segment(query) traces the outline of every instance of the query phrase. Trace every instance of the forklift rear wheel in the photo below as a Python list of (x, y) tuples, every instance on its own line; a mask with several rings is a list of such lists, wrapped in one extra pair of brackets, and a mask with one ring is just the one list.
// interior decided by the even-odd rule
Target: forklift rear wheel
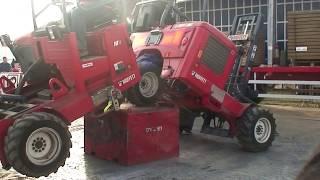
[(247, 111), (243, 116), (237, 123), (238, 129), (238, 133), (237, 137), (240, 144), (245, 151), (254, 152), (259, 152), (267, 150), (271, 146), (276, 134), (276, 127), (275, 120), (272, 114), (265, 110), (258, 107), (253, 106), (247, 110)]
[[(161, 92), (162, 82), (161, 77), (160, 79), (161, 67), (154, 63), (155, 62), (145, 60), (145, 61), (141, 60), (143, 61), (138, 61), (138, 64), (140, 69), (141, 75), (141, 79), (139, 83), (128, 91), (128, 100), (132, 103), (138, 106), (140, 106), (154, 104), (159, 96)], [(146, 58), (150, 58), (147, 55)]]
[(64, 165), (66, 158), (70, 157), (71, 139), (71, 135), (66, 124), (59, 118), (49, 113), (38, 112), (36, 113), (28, 114), (19, 119), (16, 120), (13, 125), (9, 128), (8, 133), (5, 139), (5, 153), (8, 161), (12, 167), (20, 173), (32, 177), (47, 176), (52, 173), (57, 171), (59, 167)]

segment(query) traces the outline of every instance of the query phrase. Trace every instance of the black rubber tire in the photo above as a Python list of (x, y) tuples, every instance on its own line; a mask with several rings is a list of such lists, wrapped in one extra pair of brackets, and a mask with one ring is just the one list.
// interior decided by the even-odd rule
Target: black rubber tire
[[(276, 133), (276, 126), (275, 119), (272, 114), (268, 111), (264, 109), (260, 108), (256, 106), (252, 106), (243, 114), (242, 118), (237, 121), (237, 126), (238, 130), (237, 139), (243, 150), (251, 152), (260, 152), (265, 151), (271, 146), (273, 141), (274, 141)], [(271, 133), (269, 138), (266, 142), (262, 143), (259, 143), (256, 139), (254, 133), (256, 124), (260, 118), (266, 118), (270, 123), (271, 129)]]
[(141, 74), (142, 79), (143, 77), (146, 73), (154, 73), (156, 76), (158, 80), (158, 89), (156, 93), (153, 96), (149, 97), (145, 97), (140, 91), (139, 84), (140, 86), (141, 81), (136, 85), (128, 90), (128, 94), (127, 97), (130, 102), (138, 106), (146, 106), (150, 105), (155, 104), (161, 94), (162, 91), (163, 81), (160, 76), (161, 75), (162, 67), (161, 67), (158, 65), (151, 62), (145, 61), (138, 61), (138, 64)]
[[(7, 136), (5, 138), (5, 154), (7, 159), (9, 163), (15, 170), (24, 175), (31, 177), (35, 177), (48, 176), (49, 174), (57, 172), (58, 168), (64, 166), (66, 158), (70, 157), (70, 148), (72, 147), (71, 138), (71, 134), (68, 129), (68, 126), (59, 118), (54, 115), (48, 113), (40, 112), (34, 112), (36, 113), (27, 114), (20, 118), (16, 120), (12, 126), (8, 130)], [(48, 164), (43, 166), (37, 165), (33, 163), (28, 159), (26, 151), (26, 144), (27, 140), (31, 133), (38, 129), (44, 127), (51, 128), (56, 131), (59, 135), (61, 139), (61, 149), (60, 153), (55, 160)]]

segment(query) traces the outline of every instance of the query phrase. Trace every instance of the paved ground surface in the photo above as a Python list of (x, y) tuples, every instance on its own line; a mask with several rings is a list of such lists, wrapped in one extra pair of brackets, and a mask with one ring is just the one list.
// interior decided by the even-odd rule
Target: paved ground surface
[[(81, 120), (73, 124), (71, 128), (73, 136), (73, 147), (71, 151), (71, 158), (68, 159), (66, 165), (55, 174), (43, 179), (92, 179), (147, 180), (193, 180), (210, 179), (269, 180), (273, 179), (278, 180), (294, 179), (297, 174), (316, 146), (320, 143), (319, 139), (320, 135), (320, 113), (319, 109), (306, 109), (276, 106), (268, 106), (274, 113), (277, 119), (278, 129), (280, 136), (275, 140), (274, 144), (269, 151), (261, 153), (247, 153), (240, 150), (235, 139), (227, 139), (198, 134), (201, 120), (198, 121), (193, 136), (181, 136), (181, 150), (180, 157), (146, 164), (128, 167), (124, 167), (112, 162), (103, 161), (83, 154), (83, 123)], [(0, 170), (0, 179), (25, 179), (13, 170), (9, 171)]]

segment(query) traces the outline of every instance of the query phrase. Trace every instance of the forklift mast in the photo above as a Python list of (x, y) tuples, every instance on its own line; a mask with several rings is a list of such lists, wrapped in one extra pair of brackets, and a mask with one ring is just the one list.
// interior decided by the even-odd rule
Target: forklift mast
[(244, 15), (236, 16), (233, 23), (231, 31), (228, 37), (231, 40), (235, 43), (238, 49), (238, 57), (234, 65), (234, 66), (227, 89), (227, 91), (233, 94), (237, 94), (241, 96), (247, 95), (248, 89), (248, 83), (258, 47), (257, 42), (258, 44), (258, 36), (261, 29), (262, 22), (262, 18), (260, 14), (248, 14)]

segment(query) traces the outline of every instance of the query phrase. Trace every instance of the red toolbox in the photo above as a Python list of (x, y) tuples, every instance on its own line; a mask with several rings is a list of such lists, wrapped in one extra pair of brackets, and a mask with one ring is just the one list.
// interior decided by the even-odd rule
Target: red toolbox
[(111, 112), (98, 116), (92, 113), (85, 116), (85, 153), (107, 160), (114, 160), (124, 165), (130, 165), (174, 157), (179, 156), (179, 110), (174, 107), (163, 107), (144, 108), (130, 108), (130, 109)]

